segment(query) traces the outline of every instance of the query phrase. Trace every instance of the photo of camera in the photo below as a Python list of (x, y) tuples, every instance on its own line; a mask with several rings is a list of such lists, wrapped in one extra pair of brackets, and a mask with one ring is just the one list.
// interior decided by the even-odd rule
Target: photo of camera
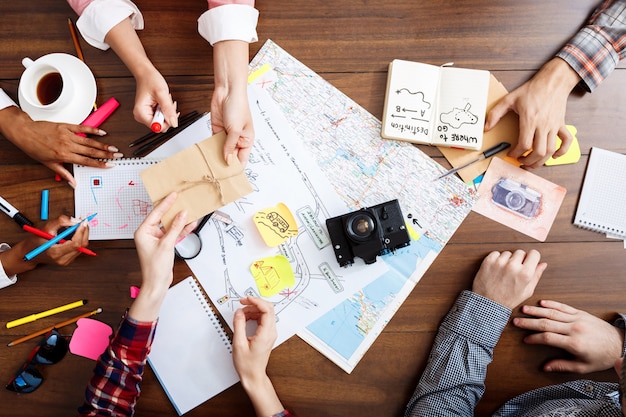
[(375, 263), (377, 255), (382, 255), (410, 244), (410, 239), (408, 235), (401, 210), (397, 198), (381, 204), (332, 218), (327, 219), (326, 223), (334, 249), (336, 258), (341, 267), (353, 264), (355, 256), (363, 259), (366, 264)]
[(497, 205), (511, 212), (522, 216), (528, 219), (536, 217), (541, 206), (542, 196), (539, 192), (529, 188), (524, 184), (505, 178), (500, 178), (496, 184), (492, 188), (492, 202)]

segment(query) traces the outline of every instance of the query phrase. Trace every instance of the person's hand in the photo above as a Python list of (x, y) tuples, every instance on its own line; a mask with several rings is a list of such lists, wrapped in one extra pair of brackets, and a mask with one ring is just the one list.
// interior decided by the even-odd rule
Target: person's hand
[[(23, 257), (28, 253), (46, 242), (46, 239), (29, 234), (28, 237), (14, 245), (10, 250), (0, 253), (0, 260), (7, 275), (10, 276), (31, 270), (40, 264), (52, 264), (62, 266), (67, 266), (73, 262), (80, 254), (77, 248), (87, 246), (89, 241), (87, 224), (85, 221), (74, 233), (72, 238), (63, 243), (57, 243), (45, 251), (29, 261), (24, 261)], [(62, 215), (57, 218), (46, 222), (40, 229), (52, 235), (57, 235), (61, 228), (71, 227), (79, 220), (73, 219), (66, 215)]]
[(224, 148), (224, 159), (228, 164), (231, 155), (236, 156), (243, 165), (247, 164), (254, 140), (254, 128), (247, 95), (248, 43), (241, 41), (222, 41), (214, 44), (215, 88), (211, 102), (211, 117), (212, 129), (214, 134), (225, 131), (227, 136)]
[[(233, 320), (234, 333), (233, 340), (233, 362), (243, 386), (251, 400), (256, 411), (257, 415), (273, 415), (283, 411), (283, 407), (266, 372), (267, 366), (272, 348), (277, 338), (276, 321), (273, 305), (259, 298), (248, 297), (240, 300), (244, 307), (236, 311)], [(247, 320), (255, 320), (258, 326), (254, 335), (248, 337), (246, 331), (246, 324)]]
[(72, 174), (64, 167), (62, 163), (74, 163), (92, 167), (103, 168), (107, 167), (106, 162), (96, 159), (110, 159), (119, 158), (123, 156), (115, 146), (102, 143), (90, 138), (79, 136), (75, 133), (81, 133), (102, 136), (107, 133), (97, 128), (78, 125), (40, 121), (33, 121), (25, 112), (14, 106), (0, 110), (0, 132), (9, 140), (21, 149), (28, 155), (57, 173), (74, 188), (76, 184)]
[[(556, 158), (566, 153), (572, 143), (573, 139), (565, 125), (565, 115), (568, 95), (580, 80), (579, 76), (565, 61), (559, 58), (554, 58), (549, 61), (528, 81), (501, 99), (488, 113), (485, 125), (485, 131), (491, 130), (508, 111), (513, 111), (519, 115), (519, 121), (520, 131), (517, 145), (509, 151), (508, 156), (518, 159), (521, 164), (528, 168), (536, 168), (541, 166), (551, 157)], [(557, 135), (563, 141), (557, 150)]]
[(174, 247), (177, 242), (195, 228), (196, 222), (186, 224), (186, 212), (180, 212), (174, 219), (169, 230), (165, 231), (161, 228), (161, 218), (173, 204), (177, 197), (177, 193), (171, 193), (156, 206), (144, 220), (134, 234), (134, 238), (140, 265), (142, 277), (142, 285), (139, 295), (129, 310), (129, 315), (139, 321), (152, 321), (156, 319), (163, 299), (173, 279)]
[(513, 253), (508, 251), (500, 252), (495, 251), (486, 256), (473, 282), (472, 291), (480, 295), (490, 299), (512, 310), (531, 296), (542, 274), (547, 266), (546, 262), (540, 262), (540, 253), (534, 249), (527, 253), (522, 250), (517, 250)]
[(130, 19), (128, 18), (123, 20), (111, 29), (105, 36), (105, 40), (111, 47), (133, 75), (136, 81), (136, 93), (133, 114), (136, 121), (150, 127), (158, 104), (165, 117), (161, 132), (165, 132), (170, 126), (178, 127), (178, 115), (175, 104), (172, 100), (167, 83), (148, 57)]
[[(277, 338), (276, 321), (273, 305), (259, 298), (249, 297), (239, 300), (244, 307), (235, 312), (233, 325), (234, 329), (233, 346), (233, 360), (235, 368), (243, 381), (258, 381), (266, 376), (266, 369), (273, 345)], [(247, 320), (254, 320), (259, 324), (254, 336), (248, 337), (246, 333), (246, 324)]]
[(544, 365), (544, 371), (586, 373), (605, 370), (611, 368), (622, 355), (624, 336), (624, 331), (584, 311), (578, 310), (568, 305), (550, 300), (541, 300), (539, 306), (524, 305), (521, 311), (531, 318), (515, 318), (512, 323), (518, 327), (536, 332), (524, 338), (525, 343), (551, 346), (562, 349), (574, 356), (570, 359), (553, 359)]
[(164, 116), (164, 120), (161, 132), (162, 134), (171, 127), (178, 127), (178, 115), (176, 105), (173, 101), (169, 92), (169, 88), (164, 78), (154, 66), (150, 64), (143, 70), (137, 72), (136, 79), (136, 93), (133, 114), (136, 121), (150, 127), (157, 107), (159, 105)]

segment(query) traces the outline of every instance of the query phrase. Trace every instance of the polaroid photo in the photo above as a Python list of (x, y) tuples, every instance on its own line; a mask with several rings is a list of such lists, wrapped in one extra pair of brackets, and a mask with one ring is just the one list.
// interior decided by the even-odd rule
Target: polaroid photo
[(545, 241), (566, 193), (566, 189), (530, 172), (506, 162), (499, 158), (493, 158), (478, 190), (480, 197), (473, 208), (475, 212), (540, 241)]

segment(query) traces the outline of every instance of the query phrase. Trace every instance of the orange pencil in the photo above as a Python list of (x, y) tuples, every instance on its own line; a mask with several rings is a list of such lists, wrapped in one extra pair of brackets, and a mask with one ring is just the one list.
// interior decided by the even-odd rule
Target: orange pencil
[[(31, 233), (35, 235), (47, 239), (51, 239), (55, 236), (34, 227), (27, 225), (23, 225), (24, 230)], [(97, 254), (89, 249), (84, 247), (79, 247), (77, 250), (87, 255), (93, 256), (97, 256)], [(58, 243), (65, 243), (66, 241), (65, 239), (61, 239)]]
[(10, 342), (7, 346), (13, 346), (36, 337), (42, 335), (55, 328), (59, 329), (70, 324), (77, 322), (79, 319), (89, 317), (98, 314), (103, 311), (101, 307), (97, 309), (80, 315), (59, 323), (23, 337)]
[(77, 56), (80, 60), (84, 62), (84, 58), (77, 34), (75, 26), (71, 18), (68, 18), (68, 24), (72, 38), (75, 48)]
[[(68, 18), (68, 24), (71, 35), (74, 45), (77, 56), (82, 62), (86, 62), (85, 61), (82, 50), (77, 33), (75, 25), (71, 19), (72, 18)], [(94, 111), (97, 110), (97, 105), (94, 103), (93, 107)]]

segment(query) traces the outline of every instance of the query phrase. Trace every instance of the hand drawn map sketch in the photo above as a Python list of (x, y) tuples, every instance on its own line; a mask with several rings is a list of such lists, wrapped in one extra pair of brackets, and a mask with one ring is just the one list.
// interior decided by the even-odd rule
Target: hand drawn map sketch
[[(249, 94), (255, 129), (255, 142), (245, 171), (254, 192), (218, 210), (230, 218), (229, 223), (212, 217), (201, 230), (202, 249), (200, 255), (186, 262), (227, 323), (231, 326), (234, 311), (242, 306), (239, 300), (250, 295), (261, 296), (273, 303), (278, 319), (278, 343), (282, 342), (379, 275), (389, 270), (384, 261), (368, 267), (362, 262), (349, 269), (341, 269), (336, 261), (325, 226), (325, 219), (346, 211), (345, 206), (321, 170), (303, 147), (298, 137), (276, 105), (266, 93), (255, 87), (250, 87)], [(268, 214), (275, 224), (296, 235), (282, 235), (286, 240), (277, 246), (271, 246), (266, 243), (258, 227), (260, 213)], [(288, 280), (280, 275), (285, 271), (284, 265), (275, 264), (266, 266), (277, 259), (287, 259), (293, 272), (293, 286), (281, 285)], [(287, 206), (298, 226), (290, 224), (290, 216), (277, 214), (280, 210), (266, 213), (266, 209), (282, 205)]]
[[(304, 147), (311, 155), (343, 201), (346, 211), (372, 206), (395, 198), (399, 200), (412, 240), (410, 245), (382, 258), (364, 269), (373, 281), (344, 297), (342, 302), (297, 334), (347, 372), (352, 370), (412, 290), (467, 215), (477, 198), (476, 193), (453, 175), (435, 183), (431, 180), (446, 170), (410, 143), (381, 139), (380, 134), (381, 122), (344, 94), (268, 39), (250, 64), (251, 71), (265, 71), (252, 82), (267, 92), (282, 111)], [(381, 272), (376, 268), (385, 263), (388, 270)], [(331, 254), (327, 261), (332, 266), (335, 259)]]
[(141, 180), (140, 173), (143, 169), (159, 162), (159, 160), (147, 159), (121, 159), (115, 161), (115, 167), (104, 169), (74, 165), (74, 174), (77, 184), (74, 195), (75, 203), (75, 218), (85, 218), (94, 213), (99, 213), (89, 224), (89, 240), (132, 239), (135, 231), (152, 209), (152, 202)]

